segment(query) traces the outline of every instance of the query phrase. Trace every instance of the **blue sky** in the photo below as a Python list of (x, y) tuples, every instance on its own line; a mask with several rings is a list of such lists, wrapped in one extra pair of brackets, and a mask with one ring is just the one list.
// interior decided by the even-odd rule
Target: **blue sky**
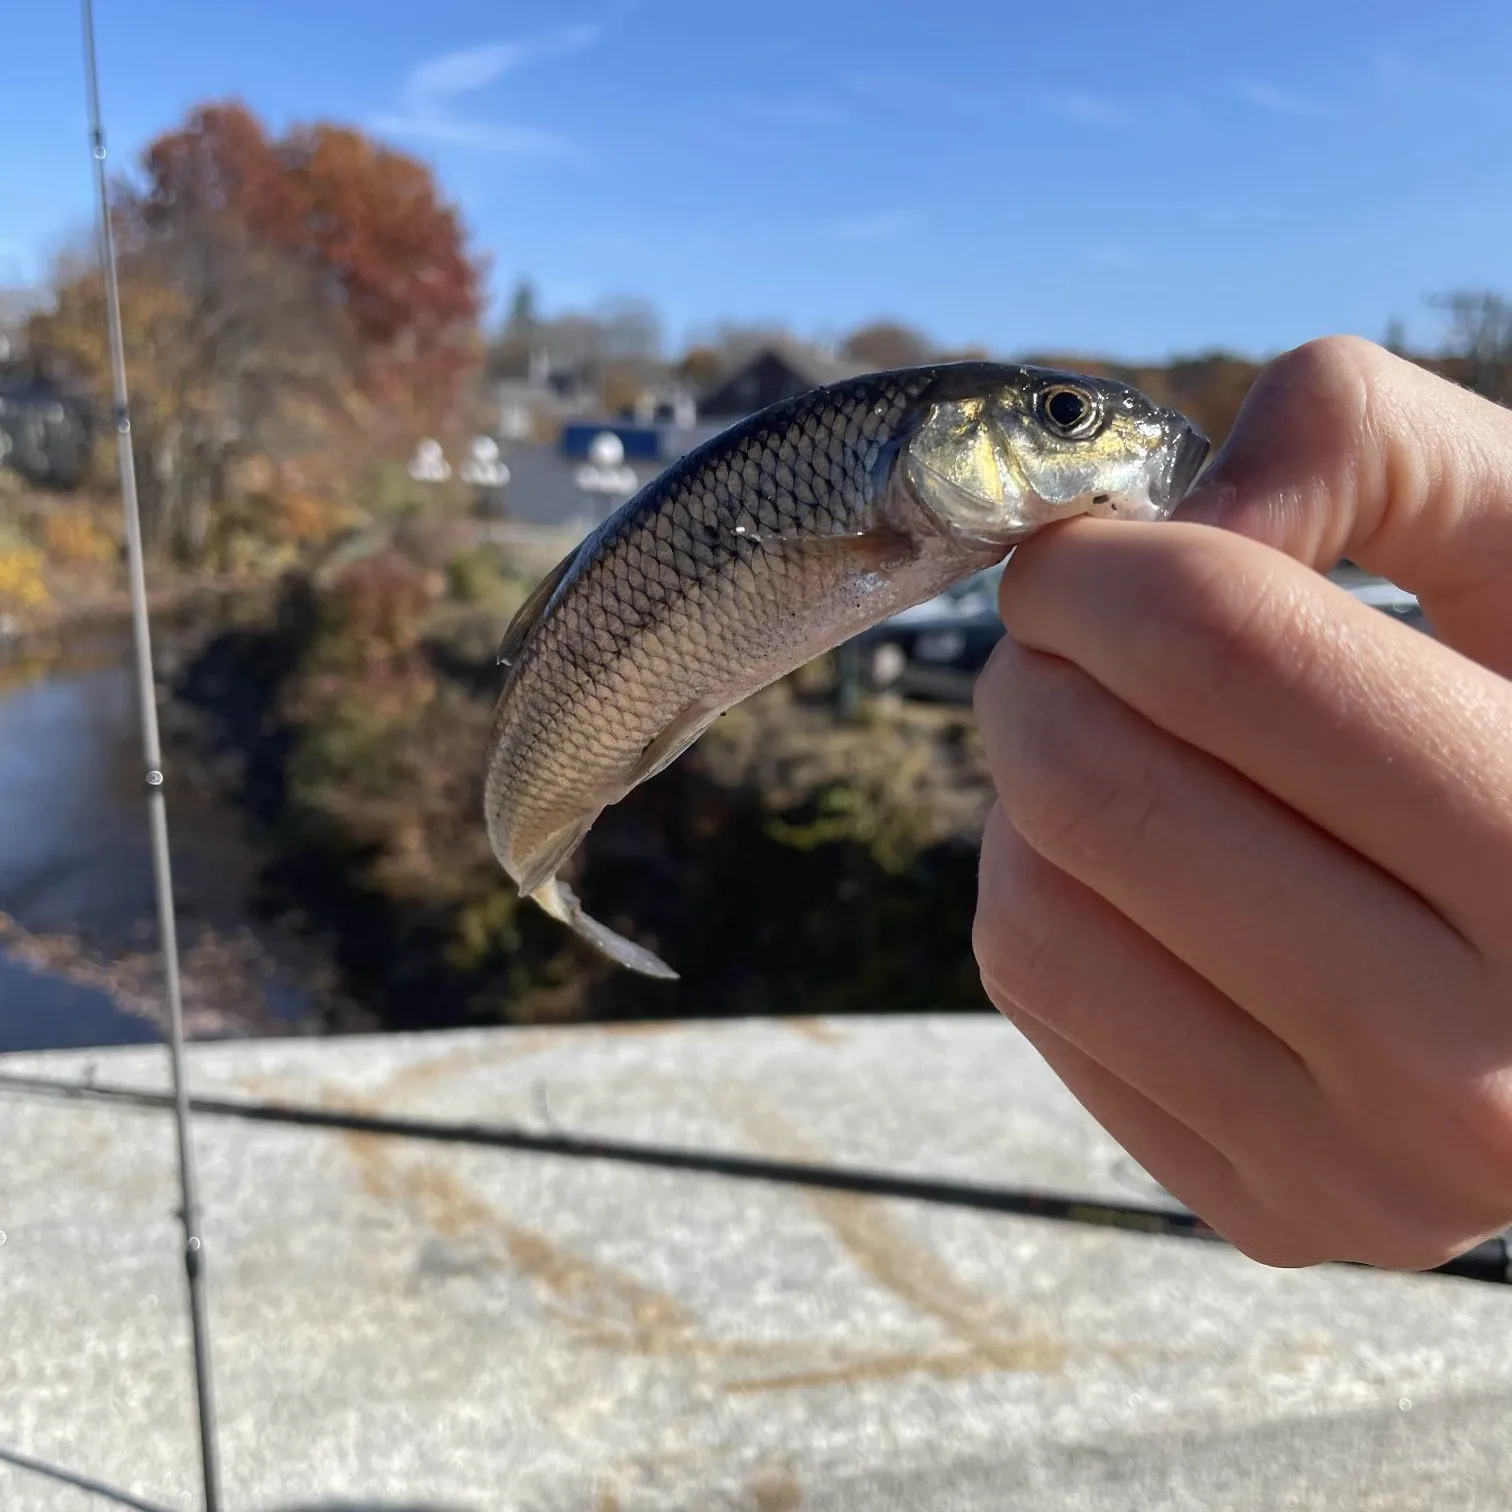
[[(1329, 330), (1380, 337), (1393, 314), (1424, 344), (1440, 329), (1424, 297), (1459, 285), (1512, 289), (1512, 13), (1505, 0), (1198, 3), (1035, 4), (1005, 0), (950, 6), (899, 0), (600, 0), (462, 1), (393, 6), (366, 0), (96, 0), (107, 128), (117, 168), (197, 101), (239, 95), (274, 127), (317, 117), (361, 123), (430, 161), (492, 265), (496, 297), (528, 273), (549, 310), (628, 292), (652, 299), (674, 340), (721, 318), (783, 320), (806, 334), (836, 333), (881, 314), (910, 320), (944, 342), (1154, 358), (1220, 346), (1260, 356)], [(18, 0), (8, 7), (0, 134), (0, 285), (34, 278), (91, 213), (77, 9), (66, 0)]]

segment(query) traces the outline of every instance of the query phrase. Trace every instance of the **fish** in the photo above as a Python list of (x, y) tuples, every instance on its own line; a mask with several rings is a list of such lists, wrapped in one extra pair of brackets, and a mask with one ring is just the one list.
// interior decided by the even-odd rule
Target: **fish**
[(623, 968), (672, 981), (678, 974), (650, 950), (589, 917), (559, 872), (603, 812), (670, 765), (726, 710), (871, 626), (1006, 558), (1018, 543), (1051, 523), (1081, 515), (1140, 520), (1164, 520), (1189, 489), (1209, 454), (1209, 441), (1186, 417), (1117, 380), (1032, 365), (969, 360), (875, 372), (816, 388), (745, 417), (677, 460), (594, 529), (536, 586), (504, 631), (497, 658), (507, 668), (490, 724), (483, 807), (491, 850), (518, 891)]

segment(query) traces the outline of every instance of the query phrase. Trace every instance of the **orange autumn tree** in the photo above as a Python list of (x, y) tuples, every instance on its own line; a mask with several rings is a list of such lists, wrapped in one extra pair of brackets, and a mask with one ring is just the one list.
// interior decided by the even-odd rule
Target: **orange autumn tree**
[[(482, 269), (468, 254), (463, 226), (424, 165), (351, 129), (322, 123), (271, 136), (245, 106), (230, 103), (199, 106), (181, 127), (156, 139), (142, 156), (142, 180), (115, 185), (112, 210), (122, 262), (122, 292), (145, 518), (150, 540), (197, 559), (213, 535), (215, 511), (233, 513), (239, 475), (294, 477), (300, 491), (350, 482), (342, 468), (442, 424), (478, 359)], [(58, 272), (54, 309), (32, 323), (36, 349), (107, 391), (98, 275), (74, 265)]]
[(459, 384), (478, 360), (483, 268), (468, 254), (459, 214), (440, 195), (433, 176), (423, 164), (353, 129), (326, 123), (297, 127), (273, 140), (244, 106), (228, 104), (200, 107), (182, 129), (157, 139), (143, 156), (148, 183), (140, 208), (147, 227), (168, 228), (187, 214), (229, 222), (326, 279), (357, 358), (357, 376), (369, 398), (400, 404), (431, 424), (456, 397)]

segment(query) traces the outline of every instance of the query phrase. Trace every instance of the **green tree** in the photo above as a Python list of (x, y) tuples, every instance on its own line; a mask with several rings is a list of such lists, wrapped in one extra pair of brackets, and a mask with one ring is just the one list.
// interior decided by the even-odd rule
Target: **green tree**
[(533, 284), (528, 278), (522, 278), (517, 283), (511, 297), (508, 317), (504, 326), (503, 339), (529, 343), (534, 335), (539, 322), (537, 293)]
[(1484, 396), (1502, 404), (1512, 403), (1512, 301), (1496, 292), (1481, 289), (1456, 291), (1433, 299), (1430, 303), (1447, 317), (1446, 349), (1449, 355), (1464, 364), (1468, 386)]

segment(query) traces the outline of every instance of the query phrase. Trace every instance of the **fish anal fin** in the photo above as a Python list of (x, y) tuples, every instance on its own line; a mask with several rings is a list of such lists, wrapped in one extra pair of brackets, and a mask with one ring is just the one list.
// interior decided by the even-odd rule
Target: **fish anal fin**
[(497, 663), (503, 665), (510, 665), (515, 661), (529, 636), (548, 606), (556, 591), (577, 559), (581, 546), (577, 546), (570, 552), (535, 586), (512, 618), (502, 637), (497, 650)]
[(552, 834), (525, 862), (517, 879), (518, 888), (522, 895), (533, 895), (548, 882), (582, 842), (601, 810), (596, 810)]
[(548, 915), (571, 928), (575, 933), (617, 964), (648, 977), (670, 981), (678, 980), (678, 974), (652, 952), (620, 935), (585, 914), (571, 888), (552, 877), (529, 894)]

